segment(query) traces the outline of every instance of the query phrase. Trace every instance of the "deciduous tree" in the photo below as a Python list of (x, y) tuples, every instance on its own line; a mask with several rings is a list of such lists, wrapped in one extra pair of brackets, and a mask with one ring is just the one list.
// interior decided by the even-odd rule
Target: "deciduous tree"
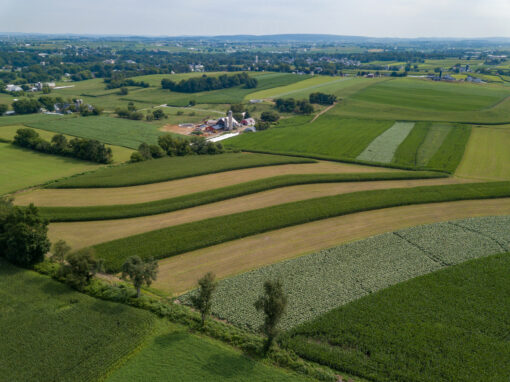
[(122, 267), (122, 279), (129, 279), (133, 284), (137, 291), (137, 297), (140, 297), (141, 293), (141, 288), (144, 284), (150, 286), (155, 279), (156, 281), (158, 270), (158, 265), (157, 261), (150, 259), (146, 261), (142, 260), (139, 256), (130, 256), (125, 262)]
[(205, 319), (210, 313), (212, 305), (212, 297), (217, 285), (215, 281), (215, 276), (212, 272), (208, 272), (208, 273), (198, 280), (198, 289), (196, 294), (191, 297), (192, 306), (199, 311), (201, 315), (201, 322), (202, 328), (205, 324)]

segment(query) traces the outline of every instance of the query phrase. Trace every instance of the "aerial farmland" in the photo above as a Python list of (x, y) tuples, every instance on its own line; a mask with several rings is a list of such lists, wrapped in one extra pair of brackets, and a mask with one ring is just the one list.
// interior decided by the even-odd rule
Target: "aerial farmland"
[(181, 37), (114, 37), (33, 35), (5, 36), (0, 33), (0, 364), (0, 382), (23, 381), (325, 381), (348, 382), (509, 381), (510, 375), (510, 60), (510, 41), (355, 39), (325, 35)]

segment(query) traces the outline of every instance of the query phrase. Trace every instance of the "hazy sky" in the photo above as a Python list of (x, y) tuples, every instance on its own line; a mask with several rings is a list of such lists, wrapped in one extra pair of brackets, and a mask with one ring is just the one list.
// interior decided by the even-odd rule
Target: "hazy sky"
[(227, 0), (39, 0), (0, 0), (0, 32), (29, 32), (52, 33), (163, 35), (169, 36), (186, 35), (309, 33), (319, 33), (384, 37), (510, 37), (510, 0), (303, 0), (257, 0), (249, 1)]

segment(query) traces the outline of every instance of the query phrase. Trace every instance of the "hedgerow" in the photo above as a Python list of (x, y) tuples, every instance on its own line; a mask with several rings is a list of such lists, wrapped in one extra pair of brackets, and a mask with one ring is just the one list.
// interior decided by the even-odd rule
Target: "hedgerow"
[(53, 222), (102, 220), (126, 218), (151, 215), (173, 211), (228, 199), (272, 189), (296, 185), (320, 183), (347, 182), (395, 180), (424, 179), (446, 177), (447, 175), (439, 173), (429, 172), (381, 172), (376, 173), (330, 174), (310, 174), (284, 175), (247, 182), (235, 185), (167, 199), (144, 203), (125, 205), (70, 207), (40, 207), (40, 211), (43, 216)]
[(407, 205), (462, 200), (510, 197), (510, 182), (489, 182), (408, 188), (366, 191), (324, 197), (289, 203), (178, 225), (96, 245), (97, 256), (105, 259), (108, 271), (118, 271), (125, 258), (134, 253), (143, 258), (162, 258), (248, 236), (285, 227), (356, 212)]

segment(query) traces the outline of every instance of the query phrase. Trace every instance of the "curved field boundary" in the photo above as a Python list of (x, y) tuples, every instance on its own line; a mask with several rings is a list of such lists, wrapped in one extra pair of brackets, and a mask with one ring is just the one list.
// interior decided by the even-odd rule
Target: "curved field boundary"
[(197, 281), (201, 276), (210, 271), (214, 272), (218, 278), (224, 278), (289, 259), (304, 255), (356, 240), (364, 239), (373, 236), (422, 224), (428, 224), (456, 219), (485, 216), (510, 215), (510, 198), (505, 199), (475, 200), (405, 206), (356, 213), (285, 228), (236, 240), (186, 253), (159, 261), (159, 276), (153, 287), (169, 293), (181, 294), (195, 287)]
[(359, 182), (327, 184), (317, 184), (293, 186), (272, 190), (186, 209), (154, 215), (123, 219), (67, 222), (55, 222), (50, 225), (49, 234), (52, 241), (61, 239), (65, 240), (75, 249), (119, 239), (152, 231), (226, 215), (245, 212), (298, 201), (309, 200), (319, 197), (350, 193), (357, 191), (383, 189), (394, 187), (415, 187), (419, 185), (456, 184), (457, 180), (450, 178), (442, 179), (395, 181)]
[[(107, 268), (111, 271), (117, 271), (128, 256), (134, 253), (143, 258), (155, 258), (159, 259), (232, 240), (285, 227), (357, 212), (406, 205), (465, 200), (510, 197), (510, 182), (491, 182), (407, 188), (400, 188), (370, 191), (364, 191), (312, 199), (284, 204), (228, 215), (221, 216), (157, 230), (104, 243), (94, 246), (98, 257), (105, 259)], [(134, 224), (140, 223), (135, 220)]]
[(33, 203), (38, 206), (57, 207), (55, 206), (69, 207), (142, 203), (178, 197), (189, 194), (231, 186), (241, 183), (278, 176), (314, 174), (346, 174), (376, 172), (396, 172), (395, 170), (331, 162), (318, 162), (314, 163), (288, 164), (248, 168), (186, 178), (164, 182), (135, 186), (108, 188), (88, 188), (82, 189), (78, 188), (64, 189), (34, 189), (15, 194), (15, 204), (26, 205)]
[(49, 188), (94, 188), (131, 186), (161, 182), (208, 174), (247, 168), (286, 164), (315, 163), (315, 160), (292, 157), (245, 153), (228, 153), (230, 154), (175, 157), (167, 157), (103, 169), (98, 171), (58, 181), (47, 186)]
[[(263, 179), (239, 184), (223, 188), (215, 189), (169, 199), (165, 199), (152, 202), (124, 205), (77, 207), (40, 207), (40, 211), (43, 217), (53, 222), (74, 221), (85, 221), (115, 219), (154, 215), (189, 208), (269, 190), (299, 185), (333, 183), (349, 183), (358, 182), (358, 185), (332, 185), (322, 190), (316, 188), (310, 190), (310, 196), (315, 198), (319, 194), (333, 194), (361, 189), (378, 188), (378, 185), (366, 184), (367, 181), (411, 180), (433, 178), (445, 178), (437, 173), (395, 172), (396, 173), (335, 174), (290, 175)], [(382, 183), (381, 187), (386, 188), (392, 184)], [(286, 201), (292, 200), (292, 189), (291, 194)], [(253, 202), (249, 207), (254, 208)], [(283, 188), (282, 193), (287, 191)], [(394, 184), (400, 186), (399, 182)]]
[[(326, 250), (310, 255), (272, 265), (221, 281), (218, 286), (213, 304), (213, 313), (219, 317), (247, 329), (256, 330), (262, 322), (262, 316), (257, 314), (253, 306), (260, 293), (264, 281), (268, 279), (281, 279), (288, 297), (287, 311), (281, 322), (281, 327), (287, 329), (315, 318), (337, 307), (397, 283), (472, 259), (510, 251), (510, 216), (473, 218), (416, 227), (384, 234)], [(187, 301), (188, 294), (182, 300)]]

